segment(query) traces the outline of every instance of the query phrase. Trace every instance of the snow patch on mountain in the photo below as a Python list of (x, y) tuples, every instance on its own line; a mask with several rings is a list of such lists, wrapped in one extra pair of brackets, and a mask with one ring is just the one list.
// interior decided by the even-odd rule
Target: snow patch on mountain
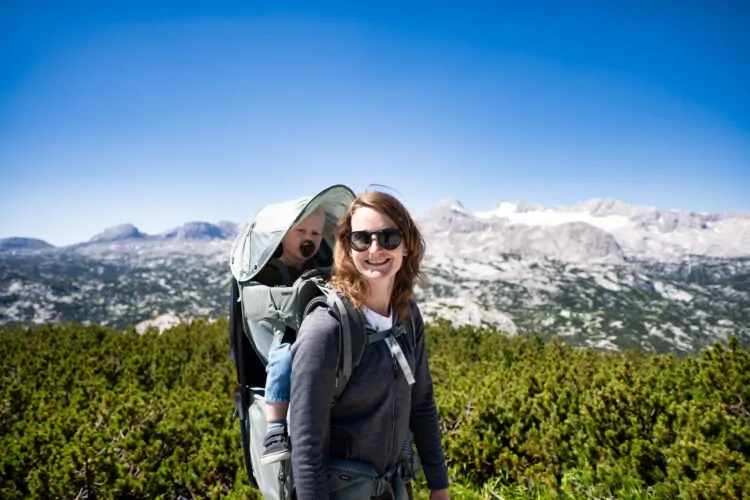
[(596, 216), (586, 211), (574, 212), (563, 212), (552, 209), (545, 209), (530, 211), (519, 211), (519, 205), (507, 202), (501, 202), (495, 210), (484, 212), (477, 212), (473, 214), (481, 219), (498, 218), (508, 219), (513, 224), (521, 224), (529, 226), (555, 226), (578, 222), (587, 224), (609, 232), (628, 226), (631, 222), (627, 217), (620, 215)]
[[(603, 252), (591, 252), (593, 242), (603, 240), (590, 235), (584, 252), (577, 251), (568, 244), (562, 246), (563, 252), (558, 251), (551, 245), (551, 241), (565, 241), (565, 224), (580, 224), (598, 229), (612, 236), (626, 258), (674, 261), (693, 255), (728, 258), (750, 255), (750, 217), (745, 213), (721, 215), (713, 213), (705, 214), (672, 210), (658, 210), (652, 207), (634, 206), (613, 199), (595, 199), (584, 203), (567, 207), (546, 208), (539, 206), (533, 208), (517, 203), (502, 201), (494, 210), (474, 212), (473, 216), (482, 221), (504, 221), (508, 226), (505, 231), (512, 231), (515, 225), (547, 229), (544, 235), (552, 240), (541, 246), (541, 252), (551, 257), (574, 261), (589, 257), (601, 257)], [(587, 230), (579, 228), (576, 234), (585, 235)], [(540, 243), (539, 238), (531, 237), (533, 243)]]

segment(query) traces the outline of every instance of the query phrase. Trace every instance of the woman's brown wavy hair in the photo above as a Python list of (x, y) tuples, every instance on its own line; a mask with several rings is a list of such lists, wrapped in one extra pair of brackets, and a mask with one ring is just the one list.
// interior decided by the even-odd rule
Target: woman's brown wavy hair
[(365, 191), (350, 204), (346, 212), (337, 225), (335, 235), (334, 261), (331, 282), (349, 298), (357, 308), (363, 305), (369, 291), (369, 285), (356, 268), (352, 259), (348, 236), (351, 231), (352, 216), (359, 209), (365, 207), (373, 209), (388, 216), (402, 232), (404, 239), (403, 244), (406, 250), (402, 265), (395, 277), (394, 285), (391, 297), (391, 308), (395, 313), (397, 322), (403, 321), (411, 315), (410, 300), (413, 294), (413, 286), (422, 280), (420, 266), (425, 250), (425, 242), (414, 220), (400, 201), (390, 194), (377, 191)]

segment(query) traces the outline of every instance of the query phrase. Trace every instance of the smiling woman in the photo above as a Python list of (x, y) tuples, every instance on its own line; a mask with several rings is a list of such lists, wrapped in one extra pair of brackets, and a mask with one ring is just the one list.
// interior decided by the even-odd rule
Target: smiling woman
[[(366, 281), (368, 289), (366, 300), (370, 309), (384, 316), (390, 316), (390, 303), (396, 274), (401, 268), (403, 260), (407, 253), (402, 243), (401, 230), (395, 227), (395, 223), (386, 215), (370, 207), (362, 207), (355, 211), (351, 219), (352, 230), (349, 234), (349, 240), (351, 248), (351, 258), (356, 269)], [(372, 239), (373, 234), (378, 237)]]
[(409, 212), (393, 195), (376, 191), (367, 191), (354, 200), (340, 222), (337, 230), (333, 277), (332, 282), (347, 295), (357, 307), (365, 306), (384, 315), (389, 315), (391, 308), (398, 319), (408, 317), (410, 309), (409, 303), (415, 282), (421, 277), (419, 270), (425, 251), (424, 240)]
[[(411, 484), (416, 466), (409, 459), (412, 441), (416, 444), (432, 499), (449, 499), (447, 469), (442, 446), (431, 376), (425, 348), (424, 326), (420, 310), (412, 298), (413, 286), (420, 275), (419, 268), (425, 249), (424, 241), (411, 215), (395, 197), (382, 192), (366, 191), (353, 201), (337, 225), (332, 284), (361, 312), (369, 329), (384, 335), (367, 345), (343, 392), (332, 407), (340, 337), (338, 321), (323, 309), (314, 309), (304, 320), (293, 348), (290, 425), (292, 440), (292, 466), (299, 498), (367, 499), (377, 498), (401, 500), (411, 497)], [(413, 335), (396, 335), (405, 325), (409, 325)]]

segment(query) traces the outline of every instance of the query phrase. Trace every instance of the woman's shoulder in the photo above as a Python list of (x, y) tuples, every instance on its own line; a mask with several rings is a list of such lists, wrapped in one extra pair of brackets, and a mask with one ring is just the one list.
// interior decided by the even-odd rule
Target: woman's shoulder
[(339, 327), (339, 323), (337, 319), (327, 307), (321, 306), (315, 308), (305, 316), (300, 326), (300, 331), (298, 337), (309, 336), (317, 337), (318, 336), (329, 336), (334, 333), (338, 332)]
[(411, 316), (409, 319), (411, 323), (415, 335), (418, 339), (423, 336), (424, 330), (424, 320), (419, 307), (415, 299), (413, 297), (409, 299), (410, 304), (410, 308)]
[(419, 306), (414, 298), (413, 297), (409, 299), (409, 303), (412, 316), (412, 317), (421, 322), (422, 320), (422, 315)]
[(419, 307), (414, 297), (409, 298), (409, 303), (412, 313), (416, 313), (419, 314)]

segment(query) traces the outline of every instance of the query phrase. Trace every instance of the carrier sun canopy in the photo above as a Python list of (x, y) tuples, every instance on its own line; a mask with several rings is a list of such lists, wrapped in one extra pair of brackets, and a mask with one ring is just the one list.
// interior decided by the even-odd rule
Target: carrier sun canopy
[(250, 281), (267, 263), (287, 232), (319, 206), (324, 210), (326, 217), (323, 239), (332, 250), (334, 246), (334, 232), (336, 224), (346, 211), (355, 196), (351, 189), (343, 185), (335, 185), (325, 189), (314, 195), (279, 203), (267, 205), (259, 210), (251, 221), (244, 227), (235, 240), (230, 255), (230, 266), (233, 277), (239, 282)]

